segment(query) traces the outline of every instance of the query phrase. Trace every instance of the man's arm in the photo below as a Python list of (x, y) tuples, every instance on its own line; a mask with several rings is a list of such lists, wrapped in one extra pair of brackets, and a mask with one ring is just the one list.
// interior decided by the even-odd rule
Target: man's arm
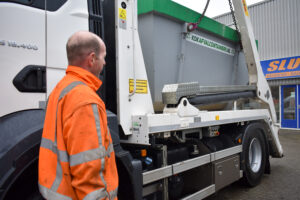
[(67, 150), (70, 156), (70, 169), (72, 181), (72, 185), (79, 199), (89, 198), (90, 199), (103, 199), (108, 196), (107, 187), (103, 174), (105, 166), (106, 156), (106, 152), (104, 136), (106, 130), (97, 105), (95, 104), (88, 104), (77, 109), (70, 118), (68, 118), (64, 124), (64, 138)]

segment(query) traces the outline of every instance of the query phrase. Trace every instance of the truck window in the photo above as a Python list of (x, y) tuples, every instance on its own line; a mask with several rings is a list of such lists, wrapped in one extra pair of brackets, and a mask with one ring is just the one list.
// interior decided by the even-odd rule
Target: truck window
[[(30, 6), (28, 7), (32, 7), (40, 9), (45, 10), (45, 0), (8, 0), (0, 0), (0, 2), (7, 2), (20, 4)], [(50, 0), (52, 1), (47, 1), (47, 8), (46, 6), (47, 11), (56, 11), (61, 7), (62, 7), (67, 0)]]

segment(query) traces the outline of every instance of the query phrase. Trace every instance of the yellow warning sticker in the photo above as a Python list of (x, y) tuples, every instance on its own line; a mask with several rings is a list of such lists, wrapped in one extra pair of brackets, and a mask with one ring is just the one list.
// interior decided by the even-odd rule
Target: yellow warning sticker
[(126, 20), (126, 15), (127, 17), (126, 10), (122, 8), (121, 8), (119, 8), (119, 18), (123, 20)]
[(249, 14), (246, 2), (246, 0), (242, 0), (243, 5), (245, 12), (246, 16), (248, 16), (249, 18)]
[[(148, 92), (148, 85), (147, 80), (136, 80), (136, 91), (134, 92), (141, 94), (147, 94)], [(134, 90), (134, 79), (129, 79), (129, 91), (131, 94)]]

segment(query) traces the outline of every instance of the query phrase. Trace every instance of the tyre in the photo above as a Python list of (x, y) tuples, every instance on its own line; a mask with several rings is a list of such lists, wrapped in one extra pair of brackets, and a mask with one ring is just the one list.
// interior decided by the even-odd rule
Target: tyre
[(44, 200), (44, 199), (41, 195), (38, 190), (36, 191), (34, 192), (36, 193), (34, 193), (25, 200)]
[(260, 129), (255, 127), (255, 123), (253, 125), (247, 128), (244, 136), (243, 141), (242, 163), (241, 163), (243, 171), (243, 177), (242, 179), (243, 183), (251, 187), (253, 187), (259, 184), (261, 180), (265, 170), (266, 162), (267, 158), (266, 151), (266, 145), (263, 133), (264, 132)]

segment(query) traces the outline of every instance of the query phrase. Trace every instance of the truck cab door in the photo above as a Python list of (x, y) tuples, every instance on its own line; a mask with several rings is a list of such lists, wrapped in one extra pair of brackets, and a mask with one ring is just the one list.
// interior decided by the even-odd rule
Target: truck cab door
[(46, 53), (47, 59), (47, 95), (48, 97), (55, 86), (61, 79), (65, 75), (65, 71), (68, 65), (67, 57), (66, 52), (66, 44), (70, 36), (74, 33), (81, 30), (89, 31), (89, 21), (88, 2), (91, 1), (83, 0), (48, 0), (47, 3), (46, 19), (47, 23), (46, 36), (47, 49)]
[(0, 5), (0, 61), (0, 76), (1, 94), (0, 103), (1, 107), (0, 112), (0, 117), (7, 114), (19, 111), (39, 108), (41, 103), (45, 101), (45, 17), (45, 0), (40, 0), (32, 1), (24, 0), (4, 1), (0, 0)]

